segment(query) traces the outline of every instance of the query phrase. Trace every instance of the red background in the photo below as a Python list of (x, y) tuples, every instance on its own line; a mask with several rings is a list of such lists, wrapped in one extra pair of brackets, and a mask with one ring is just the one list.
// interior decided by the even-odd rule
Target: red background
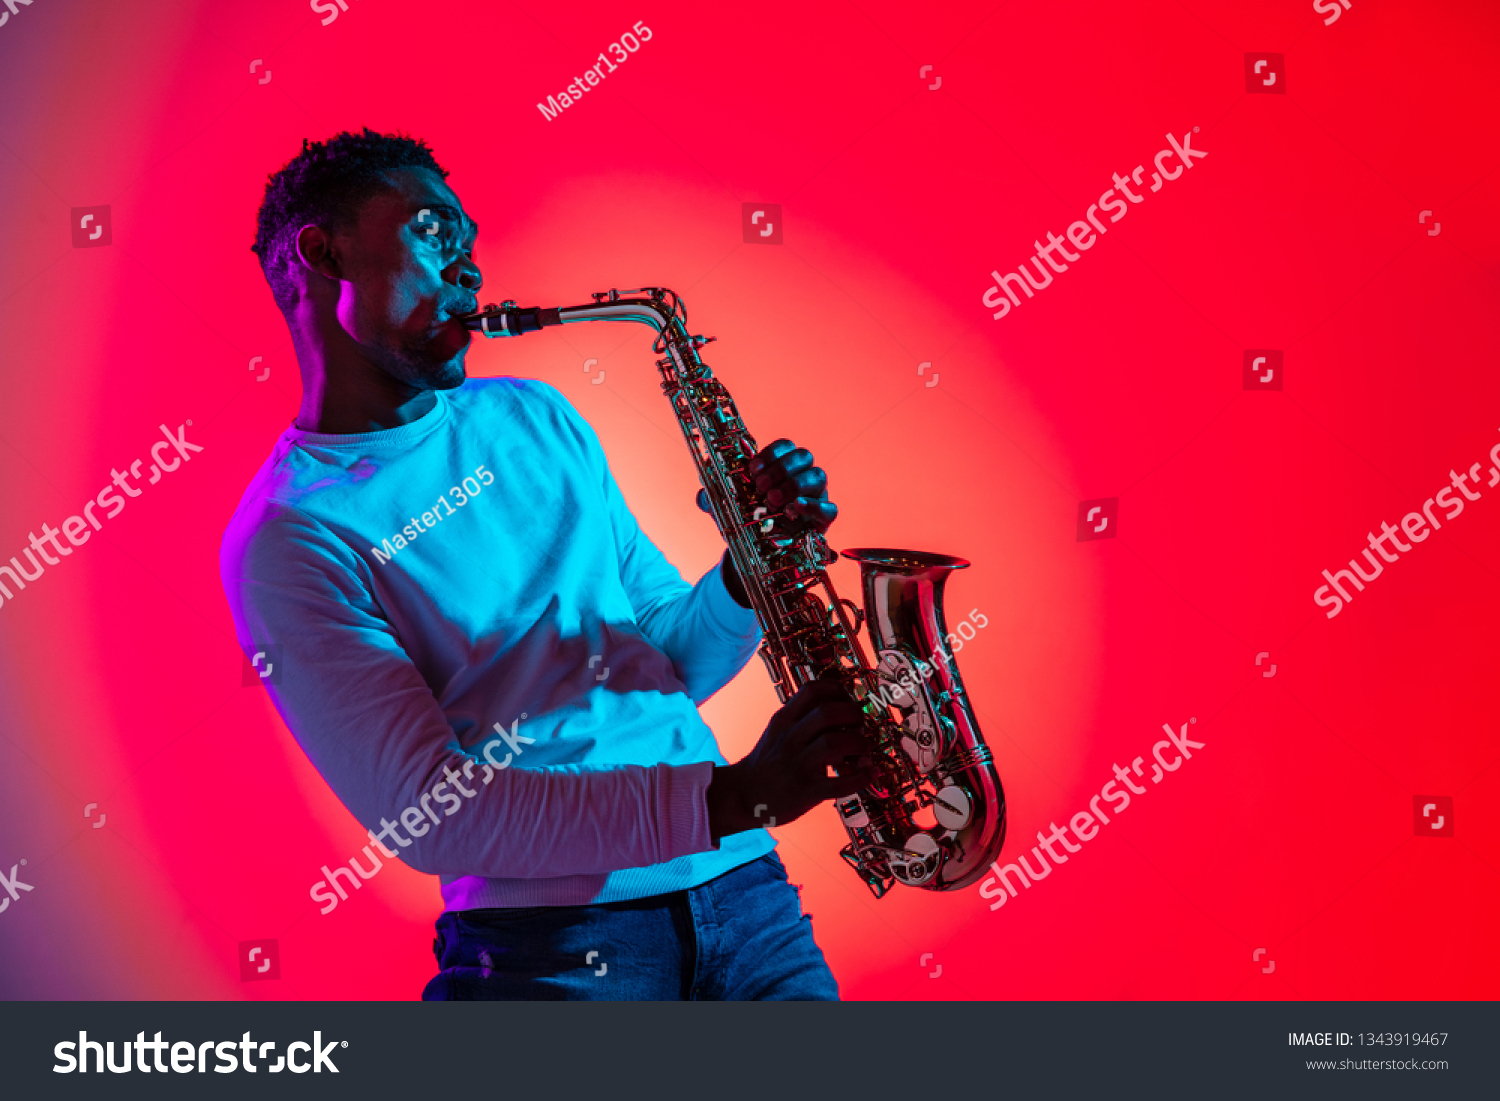
[[(245, 485), (293, 414), (300, 391), (286, 333), (248, 248), (264, 178), (312, 138), (363, 125), (426, 137), (480, 224), (486, 299), (565, 306), (608, 286), (677, 288), (753, 432), (811, 446), (842, 508), (833, 545), (907, 545), (971, 558), (950, 586), (950, 611), (989, 617), (959, 658), (1010, 798), (1009, 860), (1190, 715), (1204, 748), (1047, 879), (994, 913), (974, 888), (950, 896), (900, 890), (877, 904), (835, 855), (843, 834), (828, 807), (774, 832), (847, 998), (1487, 998), (1498, 990), (1495, 634), (1500, 491), (1489, 490), (1329, 620), (1311, 599), (1322, 577), (1500, 442), (1495, 56), (1500, 10), (1490, 3), (1357, 0), (1330, 26), (1307, 2), (983, 4), (530, 5), (355, 0), (327, 27), (306, 3), (37, 0), (0, 26), (0, 219), (0, 560), (72, 513), (172, 425), (206, 448), (0, 610), (0, 867), (33, 886), (0, 914), (0, 994), (14, 998), (414, 998), (431, 973), (437, 881), (393, 865), (325, 917), (307, 889), (365, 841), (257, 689), (247, 689), (217, 574), (218, 539)], [(641, 524), (689, 577), (717, 558), (717, 533), (692, 504), (693, 471), (651, 368), (646, 332), (588, 325), (473, 349), (470, 372), (546, 378), (595, 425)], [(1123, 174), (1190, 130), (1207, 158), (1137, 206), (1055, 283), (996, 322), (981, 302), (993, 269), (1013, 270), (1049, 230), (1060, 233)], [(751, 746), (775, 700), (758, 662), (703, 709), (731, 760)], [(535, 109), (640, 18), (654, 35), (597, 90), (550, 122)], [(1119, 496), (1119, 538), (1077, 542), (1078, 502)], [(742, 202), (782, 204), (784, 245), (743, 244)], [(1283, 392), (1242, 390), (1246, 348), (1285, 352)], [(1285, 95), (1246, 94), (1245, 53), (1283, 53)], [(1415, 836), (1413, 796), (1452, 796), (1454, 837)], [(73, 248), (70, 208), (110, 205), (111, 245)], [(280, 979), (242, 983), (239, 942), (277, 939)]]

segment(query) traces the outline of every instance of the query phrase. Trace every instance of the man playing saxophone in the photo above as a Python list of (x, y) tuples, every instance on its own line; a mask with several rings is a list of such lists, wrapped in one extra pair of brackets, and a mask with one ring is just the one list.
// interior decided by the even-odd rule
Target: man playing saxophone
[[(466, 379), (464, 363), (482, 275), (473, 255), (477, 231), (425, 143), (366, 130), (310, 144), (268, 180), (253, 248), (290, 332), (304, 384), (299, 412), (250, 484), (224, 535), (222, 581), (242, 647), (280, 646), (281, 674), (267, 689), (297, 741), (350, 812), (369, 829), (368, 874), (391, 856), (440, 879), (443, 903), (435, 944), (439, 971), (422, 992), (425, 999), (836, 999), (837, 988), (762, 824), (790, 822), (825, 800), (850, 795), (872, 781), (860, 710), (836, 684), (812, 681), (775, 712), (752, 753), (730, 766), (696, 710), (754, 654), (760, 633), (741, 580), (727, 557), (690, 587), (634, 521), (591, 428), (552, 386), (520, 378)], [(764, 504), (789, 530), (825, 530), (837, 513), (810, 453), (778, 439), (749, 465)]]

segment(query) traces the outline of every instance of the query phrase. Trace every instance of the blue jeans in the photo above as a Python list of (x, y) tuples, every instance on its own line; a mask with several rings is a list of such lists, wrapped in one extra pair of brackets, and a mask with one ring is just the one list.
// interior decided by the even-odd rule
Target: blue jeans
[(634, 900), (576, 907), (536, 907), (450, 911), (439, 916), (434, 950), (441, 971), (424, 987), (423, 1000), (838, 1000), (838, 989), (780, 859), (772, 852), (692, 889)]

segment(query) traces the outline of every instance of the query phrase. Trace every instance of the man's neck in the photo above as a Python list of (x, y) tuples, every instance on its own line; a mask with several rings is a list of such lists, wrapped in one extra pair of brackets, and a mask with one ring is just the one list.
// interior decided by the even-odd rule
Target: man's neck
[(328, 319), (313, 320), (310, 310), (292, 326), (293, 343), (303, 378), (303, 398), (293, 426), (304, 431), (331, 434), (355, 434), (394, 428), (410, 423), (431, 411), (437, 401), (433, 390), (416, 387), (392, 377), (367, 359), (335, 322)]
[(324, 434), (349, 434), (370, 432), (399, 427), (417, 420), (432, 410), (437, 399), (433, 390), (414, 390), (403, 400), (395, 400), (389, 395), (371, 392), (363, 387), (351, 389), (330, 387), (326, 378), (304, 379), (304, 396), (293, 426), (301, 430)]

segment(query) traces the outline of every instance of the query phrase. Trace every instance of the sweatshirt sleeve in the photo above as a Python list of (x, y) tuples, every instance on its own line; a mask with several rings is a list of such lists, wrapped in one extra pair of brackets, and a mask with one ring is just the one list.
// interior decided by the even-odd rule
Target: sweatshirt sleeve
[(691, 588), (639, 526), (606, 465), (605, 490), (621, 566), (621, 579), (645, 637), (671, 660), (694, 702), (700, 705), (735, 677), (755, 653), (762, 635), (755, 612), (738, 604), (726, 589), (717, 561)]
[(644, 636), (671, 661), (695, 704), (702, 704), (733, 679), (754, 655), (763, 635), (755, 612), (738, 604), (725, 588), (717, 562), (691, 587), (639, 526), (610, 470), (606, 456), (594, 430), (558, 391), (544, 384), (536, 384), (536, 391), (551, 400), (578, 440), (600, 481), (615, 538), (621, 581)]
[[(275, 648), (280, 670), (266, 685), (276, 707), (308, 757), (353, 816), (379, 836), (388, 823), (401, 826), (381, 841), (414, 869), (429, 874), (532, 878), (602, 873), (660, 863), (716, 848), (710, 838), (704, 794), (712, 778), (712, 763), (492, 769), (459, 750), (444, 713), (373, 596), (367, 565), (327, 528), (291, 507), (271, 505), (255, 524), (230, 528), (221, 553), (222, 581), (242, 647)], [(458, 798), (473, 804), (429, 831), (421, 822)]]

